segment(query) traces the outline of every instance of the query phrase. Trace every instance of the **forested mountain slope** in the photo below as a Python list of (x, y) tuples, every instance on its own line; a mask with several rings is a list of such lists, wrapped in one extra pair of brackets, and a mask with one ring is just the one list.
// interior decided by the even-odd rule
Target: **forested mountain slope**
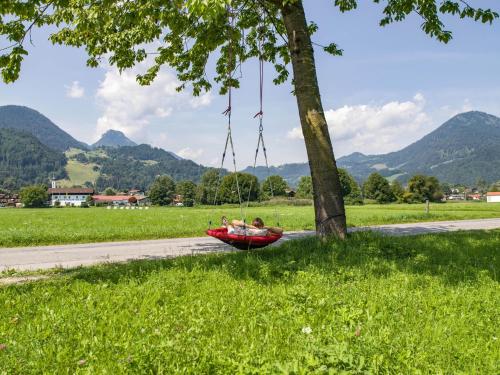
[(66, 173), (64, 168), (66, 164), (66, 158), (61, 152), (55, 151), (44, 145), (36, 138), (30, 134), (10, 129), (0, 129), (0, 187), (11, 190), (16, 190), (23, 186), (31, 184), (40, 183), (48, 184), (51, 177), (60, 178), (64, 178)]
[(72, 147), (82, 149), (86, 149), (89, 147), (84, 143), (78, 141), (51, 121), (47, 117), (32, 109), (27, 107), (11, 105), (0, 106), (0, 128), (8, 128), (29, 133), (36, 137), (41, 143), (55, 150), (64, 151)]

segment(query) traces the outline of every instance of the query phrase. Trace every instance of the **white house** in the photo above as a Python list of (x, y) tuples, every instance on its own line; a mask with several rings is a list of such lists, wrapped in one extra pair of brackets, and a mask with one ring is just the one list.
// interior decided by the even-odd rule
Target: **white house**
[(85, 202), (88, 196), (92, 196), (94, 193), (94, 189), (90, 188), (49, 188), (48, 191), (51, 206), (56, 206), (58, 201), (60, 206), (80, 206), (84, 202)]
[(500, 192), (488, 192), (487, 195), (487, 202), (490, 203), (500, 203)]

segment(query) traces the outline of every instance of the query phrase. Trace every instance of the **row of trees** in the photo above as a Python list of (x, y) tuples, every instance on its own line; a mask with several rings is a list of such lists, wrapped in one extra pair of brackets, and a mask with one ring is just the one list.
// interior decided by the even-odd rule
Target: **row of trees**
[[(345, 204), (356, 205), (363, 204), (363, 198), (362, 193), (360, 187), (352, 175), (351, 175), (344, 169), (340, 168), (338, 169), (339, 175), (342, 195), (343, 195)], [(313, 189), (312, 178), (309, 176), (302, 176), (297, 187), (297, 198), (304, 198), (313, 199)]]
[[(182, 196), (182, 201), (185, 206), (192, 206), (196, 204), (217, 204), (230, 203), (234, 204), (248, 201), (267, 200), (273, 197), (287, 197), (288, 185), (281, 176), (275, 175), (270, 176), (260, 183), (255, 175), (240, 172), (220, 175), (217, 170), (210, 169), (202, 177), (199, 185), (189, 180), (183, 180), (176, 183), (171, 177), (166, 175), (157, 177), (150, 187), (148, 194), (152, 204), (163, 206), (172, 204), (177, 195)], [(415, 175), (409, 181), (406, 188), (397, 180), (390, 182), (378, 173), (372, 173), (361, 187), (356, 181), (346, 170), (339, 168), (341, 188), (345, 204), (352, 205), (361, 205), (366, 198), (382, 204), (395, 202), (402, 203), (418, 203), (427, 201), (436, 202), (441, 201), (450, 188), (448, 184), (441, 185), (435, 176)], [(43, 185), (36, 185), (23, 188), (20, 193), (21, 199), (26, 207), (43, 207), (48, 198), (47, 193), (47, 187)], [(302, 176), (297, 187), (296, 198), (313, 199), (313, 185), (311, 176)], [(117, 194), (112, 188), (107, 188), (103, 194), (110, 195)], [(500, 181), (490, 187), (494, 191), (500, 191)]]
[(222, 176), (218, 171), (213, 169), (206, 172), (202, 175), (201, 181), (198, 185), (189, 180), (185, 180), (175, 183), (173, 179), (168, 176), (159, 176), (150, 187), (149, 192), (149, 197), (152, 203), (156, 205), (170, 205), (176, 195), (181, 195), (185, 206), (191, 206), (196, 203), (201, 204), (239, 203), (241, 201), (248, 201), (266, 200), (272, 197), (286, 196), (288, 186), (285, 180), (280, 176), (275, 175), (267, 177), (261, 184), (255, 175), (240, 172), (227, 174)]
[(444, 196), (439, 182), (437, 178), (432, 176), (418, 175), (413, 176), (408, 182), (406, 190), (399, 181), (395, 180), (390, 183), (388, 180), (378, 173), (372, 173), (368, 178), (363, 185), (364, 198), (375, 200), (378, 203), (388, 203), (392, 202), (407, 203), (415, 203), (424, 202), (428, 200), (432, 202), (438, 202), (442, 200)]

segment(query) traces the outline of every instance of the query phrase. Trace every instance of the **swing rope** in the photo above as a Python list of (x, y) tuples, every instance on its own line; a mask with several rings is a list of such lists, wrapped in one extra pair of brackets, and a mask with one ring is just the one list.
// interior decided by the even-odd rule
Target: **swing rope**
[[(233, 164), (240, 211), (240, 215), (244, 221), (244, 218), (242, 204), (241, 191), (237, 171), (235, 151), (232, 135), (231, 119), (232, 109), (232, 86), (231, 81), (233, 72), (232, 71), (233, 49), (233, 40), (230, 34), (229, 36), (228, 51), (227, 78), (229, 84), (228, 91), (228, 107), (222, 114), (228, 117), (228, 121), (227, 132), (225, 144), (220, 167), (218, 171), (218, 175), (213, 205), (215, 207), (222, 178), (221, 177), (228, 147), (229, 146), (232, 154)], [(228, 13), (229, 35), (231, 32), (234, 27), (234, 17), (229, 7), (227, 9)], [(209, 229), (211, 226), (213, 221), (209, 220)]]
[[(272, 182), (270, 178), (270, 171), (267, 154), (267, 150), (265, 145), (263, 131), (264, 131), (263, 122), (263, 114), (264, 116), (263, 108), (264, 86), (264, 62), (263, 50), (264, 36), (262, 35), (258, 38), (259, 64), (259, 93), (260, 107), (258, 112), (253, 117), (259, 119), (259, 131), (253, 166), (253, 172), (254, 176), (259, 152), (261, 145), (265, 161), (271, 194), (271, 198), (274, 198), (274, 190)], [(253, 183), (251, 179), (246, 205), (244, 218), (246, 219), (247, 212), (249, 205)], [(280, 226), (279, 219), (279, 215), (275, 207), (274, 211), (276, 222), (278, 227)], [(265, 14), (262, 17), (262, 24), (259, 31), (263, 33), (265, 25)]]

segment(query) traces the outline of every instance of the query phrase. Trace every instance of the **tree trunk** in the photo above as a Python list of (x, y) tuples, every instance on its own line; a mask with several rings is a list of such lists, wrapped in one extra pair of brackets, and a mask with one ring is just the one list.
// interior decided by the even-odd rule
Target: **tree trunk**
[(320, 93), (317, 79), (313, 48), (307, 26), (302, 0), (298, 0), (282, 8), (282, 14), (288, 37), (294, 76), (295, 93), (297, 100), (302, 129), (308, 156), (312, 179), (314, 199), (316, 230), (319, 236), (334, 235), (344, 240), (347, 231), (345, 211), (338, 172), (334, 156), (329, 132), (321, 101)]

